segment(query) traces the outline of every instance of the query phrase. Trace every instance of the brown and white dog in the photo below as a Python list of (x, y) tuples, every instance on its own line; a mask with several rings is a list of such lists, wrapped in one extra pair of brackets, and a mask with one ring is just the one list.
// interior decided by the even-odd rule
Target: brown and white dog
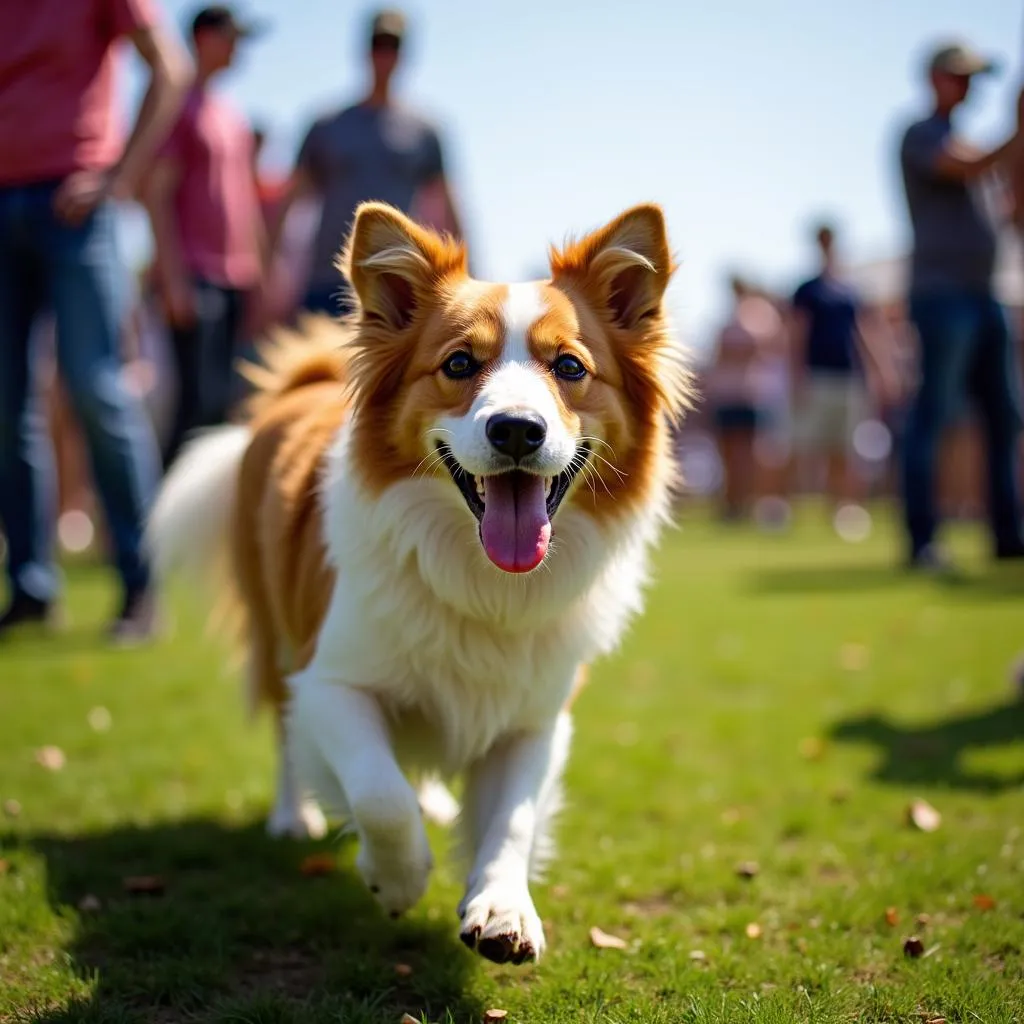
[[(358, 870), (383, 908), (396, 916), (418, 902), (433, 864), (414, 781), (463, 777), (462, 825), (472, 862), (460, 911), (462, 940), (493, 961), (524, 962), (540, 955), (545, 938), (527, 883), (544, 852), (571, 736), (569, 705), (588, 661), (616, 646), (627, 622), (640, 608), (649, 551), (668, 515), (674, 472), (669, 423), (688, 407), (691, 380), (662, 303), (673, 267), (662, 214), (655, 205), (632, 208), (602, 229), (551, 254), (549, 281), (494, 285), (469, 278), (465, 250), (381, 204), (361, 205), (341, 264), (359, 307), (346, 325), (320, 320), (268, 351), (249, 423), (216, 429), (194, 441), (169, 473), (152, 515), (149, 535), (162, 572), (183, 564), (210, 576), (240, 615), (253, 696), (274, 706), (280, 724), (281, 770), (271, 832), (297, 834), (323, 830), (323, 818), (306, 794), (349, 822), (359, 837)], [(428, 791), (432, 805), (451, 799), (437, 781)]]

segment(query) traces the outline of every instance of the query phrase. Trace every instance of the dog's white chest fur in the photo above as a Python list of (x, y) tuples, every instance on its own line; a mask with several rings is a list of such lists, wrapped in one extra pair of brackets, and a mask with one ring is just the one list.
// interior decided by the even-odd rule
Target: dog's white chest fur
[(456, 491), (446, 482), (423, 478), (394, 486), (379, 500), (369, 499), (354, 480), (347, 461), (347, 431), (343, 429), (330, 455), (323, 496), (327, 556), (337, 572), (337, 583), (314, 658), (317, 675), (374, 692), (391, 714), (395, 743), (404, 761), (453, 773), (484, 753), (501, 735), (549, 722), (567, 698), (578, 666), (615, 646), (630, 615), (640, 608), (646, 548), (656, 532), (658, 513), (611, 530), (598, 528), (589, 518), (568, 507), (558, 519), (549, 564), (527, 576), (511, 577), (489, 563), (481, 550), (474, 523)]

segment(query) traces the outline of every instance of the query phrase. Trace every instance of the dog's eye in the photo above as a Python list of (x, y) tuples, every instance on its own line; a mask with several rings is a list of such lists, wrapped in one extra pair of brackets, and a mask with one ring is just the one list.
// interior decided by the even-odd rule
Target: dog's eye
[(478, 365), (471, 355), (462, 351), (458, 351), (450, 356), (442, 365), (442, 372), (451, 379), (462, 379), (470, 377), (477, 371)]
[(555, 374), (559, 377), (566, 380), (581, 380), (586, 374), (586, 370), (582, 363), (577, 357), (570, 355), (562, 355), (555, 360), (552, 367)]

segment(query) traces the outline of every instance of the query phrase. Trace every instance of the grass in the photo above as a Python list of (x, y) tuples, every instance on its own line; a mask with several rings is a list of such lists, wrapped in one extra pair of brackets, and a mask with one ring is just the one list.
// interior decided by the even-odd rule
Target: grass
[[(106, 572), (83, 564), (69, 570), (70, 629), (54, 641), (26, 635), (0, 648), (0, 952), (0, 1020), (77, 1024), (196, 1021), (220, 1024), (396, 1024), (404, 1011), (423, 1021), (478, 1022), (489, 1007), (505, 1008), (509, 1021), (554, 1024), (908, 1021), (1006, 1022), (1024, 1020), (1024, 706), (1012, 696), (1007, 669), (1024, 648), (1024, 573), (987, 563), (976, 528), (955, 531), (955, 547), (969, 573), (958, 587), (908, 578), (892, 568), (897, 537), (886, 522), (865, 545), (843, 545), (807, 509), (790, 537), (719, 527), (692, 510), (662, 550), (648, 611), (618, 656), (600, 665), (580, 702), (558, 861), (535, 894), (549, 937), (549, 953), (538, 966), (515, 969), (477, 961), (456, 939), (457, 866), (443, 856), (425, 902), (399, 924), (382, 919), (354, 877), (352, 841), (309, 844), (267, 840), (261, 831), (272, 780), (269, 726), (246, 727), (238, 693), (187, 594), (176, 595), (177, 638), (150, 650), (110, 653), (95, 638), (113, 600)], [(942, 814), (941, 828), (929, 834), (907, 827), (904, 810), (914, 797), (929, 800)], [(299, 867), (312, 852), (336, 858), (336, 872), (308, 878)], [(587, 936), (593, 924), (626, 940), (626, 950), (595, 949)], [(161, 875), (163, 894), (131, 895), (124, 878)], [(36, 752), (47, 744), (62, 748), (67, 763), (57, 772), (37, 764)], [(901, 947), (912, 932), (922, 939), (927, 955), (908, 960)], [(736, 873), (743, 860), (760, 865), (753, 879)]]

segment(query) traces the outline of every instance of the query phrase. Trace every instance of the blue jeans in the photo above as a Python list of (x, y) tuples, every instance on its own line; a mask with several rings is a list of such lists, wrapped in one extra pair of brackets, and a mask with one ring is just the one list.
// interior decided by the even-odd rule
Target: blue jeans
[(12, 588), (42, 600), (53, 600), (60, 585), (53, 552), (56, 507), (56, 482), (51, 444), (35, 379), (39, 361), (29, 344), (32, 326), (42, 312), (54, 312), (58, 365), (87, 443), (94, 476), (115, 551), (117, 568), (128, 592), (147, 586), (150, 572), (141, 546), (144, 520), (158, 481), (159, 462), (154, 433), (140, 403), (128, 392), (122, 373), (121, 343), (129, 280), (116, 245), (113, 205), (103, 203), (79, 226), (64, 225), (53, 213), (52, 202), (57, 182), (0, 188), (0, 522), (7, 536), (7, 573)]
[(965, 393), (972, 398), (986, 434), (988, 472), (988, 511), (996, 550), (1010, 550), (1021, 545), (1021, 507), (1017, 484), (1017, 439), (1021, 424), (1019, 367), (1004, 310), (991, 295), (951, 292), (911, 294), (910, 316), (920, 338), (921, 380), (906, 421), (904, 440), (903, 479), (906, 526), (913, 557), (933, 540), (938, 524), (935, 496), (935, 475), (938, 446), (942, 431), (958, 413)]

